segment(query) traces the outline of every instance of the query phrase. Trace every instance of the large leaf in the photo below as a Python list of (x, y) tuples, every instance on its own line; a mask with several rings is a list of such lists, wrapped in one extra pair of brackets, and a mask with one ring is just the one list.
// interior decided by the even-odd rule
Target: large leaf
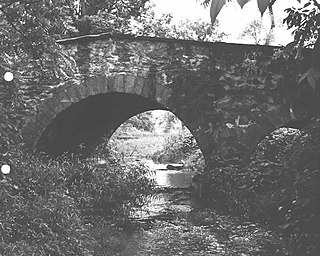
[(241, 6), (242, 9), (244, 5), (250, 1), (251, 0), (237, 0), (239, 5)]
[(261, 13), (261, 17), (263, 15), (269, 4), (271, 0), (257, 0), (258, 4), (258, 7)]
[(307, 79), (310, 85), (313, 89), (314, 91), (318, 85), (319, 87), (320, 75), (320, 71), (318, 67), (313, 67), (309, 69), (309, 73), (307, 77)]
[(214, 24), (215, 21), (217, 16), (221, 10), (222, 7), (226, 4), (226, 0), (212, 0), (210, 10), (211, 23)]
[(312, 67), (306, 71), (300, 78), (298, 82), (299, 85), (306, 77), (309, 84), (312, 88), (314, 91), (318, 85), (319, 87), (320, 77), (320, 69), (317, 67)]

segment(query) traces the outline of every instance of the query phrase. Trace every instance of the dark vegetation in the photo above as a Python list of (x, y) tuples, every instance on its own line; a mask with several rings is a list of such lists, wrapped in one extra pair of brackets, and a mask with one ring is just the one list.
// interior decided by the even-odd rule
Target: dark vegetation
[(300, 131), (276, 131), (265, 138), (258, 146), (252, 156), (251, 162), (245, 167), (231, 165), (225, 168), (214, 168), (206, 171), (201, 180), (203, 198), (227, 212), (239, 214), (267, 224), (284, 234), (289, 240), (291, 250), (290, 255), (319, 255), (319, 250), (320, 176), (320, 120), (316, 119)]
[[(16, 149), (6, 164), (11, 165), (11, 173), (6, 175), (0, 181), (0, 238), (0, 255), (92, 255), (114, 255), (114, 250), (118, 250), (117, 245), (113, 244), (112, 237), (120, 230), (125, 228), (128, 233), (134, 229), (134, 223), (130, 221), (130, 212), (135, 207), (140, 207), (144, 205), (145, 196), (151, 194), (153, 190), (153, 184), (145, 175), (148, 171), (142, 165), (122, 166), (110, 163), (98, 166), (89, 161), (84, 162), (76, 159), (40, 160)], [(102, 235), (106, 230), (110, 231)]]

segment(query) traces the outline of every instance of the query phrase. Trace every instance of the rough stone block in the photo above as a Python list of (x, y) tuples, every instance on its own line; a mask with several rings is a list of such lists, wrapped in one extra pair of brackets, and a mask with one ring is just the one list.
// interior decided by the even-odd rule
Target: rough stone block
[(144, 82), (144, 84), (141, 94), (141, 96), (148, 98), (151, 90), (150, 85), (149, 79), (148, 81), (147, 78)]
[(64, 91), (68, 98), (73, 103), (80, 102), (78, 101), (82, 100), (82, 98), (80, 93), (77, 87), (78, 86), (73, 86), (72, 88), (71, 86), (68, 88), (64, 88)]
[(47, 100), (46, 100), (44, 104), (49, 108), (57, 115), (65, 109), (65, 107), (61, 104), (61, 100), (58, 98), (51, 98)]
[(24, 140), (29, 147), (34, 149), (35, 148), (40, 137), (42, 133), (43, 129), (43, 128), (41, 124), (36, 122), (37, 121), (32, 121), (28, 123), (22, 134), (22, 136)]
[(112, 92), (116, 90), (114, 88), (115, 80), (115, 76), (107, 76), (106, 79), (106, 84), (108, 92)]
[(36, 115), (35, 119), (36, 121), (37, 122), (45, 126), (48, 126), (51, 122), (56, 116), (56, 114), (50, 109), (46, 107), (45, 109), (40, 112), (40, 113)]
[(125, 76), (124, 77), (124, 92), (129, 93), (133, 93), (134, 88), (135, 84), (135, 80), (136, 78), (135, 76), (127, 75)]
[(64, 90), (61, 90), (58, 94), (57, 93), (55, 98), (63, 108), (62, 110), (66, 109), (67, 108), (73, 104), (71, 103), (73, 103), (69, 97), (65, 92)]
[(99, 77), (99, 81), (98, 85), (99, 83), (100, 93), (102, 94), (106, 93), (110, 90), (108, 90), (107, 82), (108, 84), (107, 77), (105, 75), (101, 75), (103, 76)]
[(92, 85), (94, 84), (89, 83), (88, 84), (86, 80), (84, 86), (86, 87), (88, 92), (89, 92), (90, 96), (96, 95), (97, 94), (96, 91), (95, 86)]
[(85, 85), (84, 86), (84, 82), (81, 83), (77, 85), (77, 89), (80, 95), (81, 95), (81, 99), (84, 99), (91, 95), (89, 91)]
[(99, 75), (101, 76), (90, 77), (85, 81), (86, 85), (88, 88), (91, 95), (95, 95), (97, 94), (104, 93), (101, 88), (103, 88), (104, 87), (106, 83), (106, 79), (105, 75)]
[(134, 86), (133, 91), (134, 94), (141, 95), (143, 88), (145, 80), (145, 78), (140, 77), (136, 77)]
[(113, 91), (118, 92), (124, 92), (124, 76), (122, 75), (116, 75), (114, 79)]
[(172, 90), (170, 88), (157, 84), (156, 89), (156, 98), (157, 102), (164, 106), (167, 106), (167, 104), (171, 95), (172, 95)]

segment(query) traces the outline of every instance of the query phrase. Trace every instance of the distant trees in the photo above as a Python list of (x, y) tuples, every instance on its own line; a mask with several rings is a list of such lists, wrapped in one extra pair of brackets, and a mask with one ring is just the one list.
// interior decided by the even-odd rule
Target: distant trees
[(159, 18), (157, 18), (152, 5), (147, 8), (147, 9), (144, 15), (141, 16), (137, 21), (133, 23), (133, 32), (138, 35), (142, 35), (149, 36), (170, 38), (201, 41), (221, 41), (227, 34), (219, 30), (219, 25), (218, 21), (213, 27), (209, 22), (206, 22), (200, 19), (195, 21), (187, 20), (181, 21), (178, 23), (173, 23), (172, 21), (173, 17), (171, 13), (166, 13), (162, 14)]
[(154, 131), (154, 127), (153, 120), (152, 111), (148, 111), (136, 115), (127, 120), (124, 124), (124, 128), (133, 127), (139, 130), (150, 132)]
[(269, 45), (274, 39), (274, 35), (271, 33), (266, 31), (263, 26), (262, 21), (258, 19), (255, 19), (249, 23), (245, 28), (243, 32), (240, 34), (240, 38), (245, 38), (253, 40), (254, 44), (262, 44)]

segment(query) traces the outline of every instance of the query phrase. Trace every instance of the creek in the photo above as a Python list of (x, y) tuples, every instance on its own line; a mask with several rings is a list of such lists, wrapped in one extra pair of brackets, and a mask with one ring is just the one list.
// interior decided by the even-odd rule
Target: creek
[(129, 256), (129, 255), (146, 256), (172, 256), (181, 255), (192, 256), (201, 255), (205, 256), (209, 255), (236, 256), (258, 256), (287, 255), (286, 247), (281, 236), (271, 230), (256, 223), (249, 222), (239, 217), (227, 215), (200, 203), (198, 198), (193, 192), (191, 187), (192, 177), (197, 173), (186, 170), (168, 170), (165, 165), (157, 165), (150, 161), (145, 164), (154, 172), (154, 178), (159, 188), (159, 193), (150, 197), (146, 206), (141, 210), (134, 212), (132, 216), (135, 219), (141, 224), (138, 230), (129, 238), (127, 248), (118, 255)]

